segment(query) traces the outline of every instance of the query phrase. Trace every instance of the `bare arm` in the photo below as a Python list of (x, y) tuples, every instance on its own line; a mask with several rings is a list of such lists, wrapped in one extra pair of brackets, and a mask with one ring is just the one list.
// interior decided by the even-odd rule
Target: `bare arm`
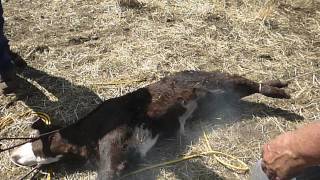
[(320, 122), (314, 122), (305, 126), (294, 131), (285, 133), (280, 135), (268, 143), (264, 145), (263, 152), (263, 163), (262, 167), (270, 179), (285, 180), (290, 178), (296, 175), (305, 168), (308, 167), (320, 164)]

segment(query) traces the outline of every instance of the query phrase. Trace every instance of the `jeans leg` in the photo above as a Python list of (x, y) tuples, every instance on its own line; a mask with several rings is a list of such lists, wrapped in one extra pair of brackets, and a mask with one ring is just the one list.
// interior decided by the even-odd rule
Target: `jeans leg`
[[(320, 166), (314, 166), (312, 167), (307, 168), (298, 175), (290, 180), (320, 180)], [(269, 180), (268, 178), (264, 172), (261, 167), (261, 161), (263, 160), (260, 160), (251, 168), (250, 173), (250, 180)]]
[(269, 179), (262, 169), (261, 166), (261, 164), (262, 160), (259, 160), (250, 170), (250, 176), (249, 180), (269, 180)]
[(13, 66), (10, 55), (8, 41), (4, 34), (4, 25), (3, 10), (1, 0), (0, 3), (0, 72), (1, 74), (10, 70)]
[(296, 177), (296, 180), (319, 180), (320, 178), (320, 166), (312, 166), (314, 167), (310, 167), (304, 170), (301, 174)]

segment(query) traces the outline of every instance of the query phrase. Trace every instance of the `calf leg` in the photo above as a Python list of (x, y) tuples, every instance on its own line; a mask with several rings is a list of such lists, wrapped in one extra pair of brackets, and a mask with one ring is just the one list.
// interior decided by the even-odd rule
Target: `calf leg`
[(290, 99), (290, 95), (285, 92), (286, 91), (282, 89), (277, 87), (270, 86), (265, 84), (261, 84), (260, 86), (259, 84), (259, 93), (260, 93), (268, 97), (284, 99)]
[(277, 80), (268, 81), (264, 83), (258, 83), (242, 77), (238, 76), (234, 76), (233, 78), (228, 80), (229, 81), (224, 82), (224, 87), (223, 89), (230, 92), (230, 91), (236, 95), (240, 98), (251, 95), (257, 93), (263, 94), (264, 95), (268, 97), (284, 99), (288, 99), (291, 97), (281, 88), (289, 86), (288, 85), (288, 83)]
[(265, 82), (262, 84), (268, 85), (273, 87), (282, 88), (288, 87), (288, 82), (277, 80), (272, 80), (270, 81)]

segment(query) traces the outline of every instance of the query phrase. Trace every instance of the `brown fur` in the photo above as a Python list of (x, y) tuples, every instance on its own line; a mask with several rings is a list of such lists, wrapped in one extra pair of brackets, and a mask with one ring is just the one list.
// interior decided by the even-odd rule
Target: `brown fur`
[[(167, 109), (177, 102), (182, 100), (186, 102), (193, 99), (197, 96), (195, 93), (194, 89), (200, 88), (209, 90), (222, 89), (236, 95), (240, 98), (256, 93), (259, 93), (259, 83), (252, 81), (237, 75), (232, 75), (216, 71), (214, 72), (185, 71), (183, 71), (169, 77), (167, 77), (155, 83), (148, 86), (147, 87), (149, 91), (152, 96), (152, 101), (148, 109), (148, 116), (155, 117), (160, 115), (167, 111)], [(273, 97), (278, 98), (290, 98), (290, 96), (286, 94), (284, 90), (278, 88), (286, 87), (288, 83), (284, 83), (278, 80), (274, 80), (262, 84), (262, 94)]]

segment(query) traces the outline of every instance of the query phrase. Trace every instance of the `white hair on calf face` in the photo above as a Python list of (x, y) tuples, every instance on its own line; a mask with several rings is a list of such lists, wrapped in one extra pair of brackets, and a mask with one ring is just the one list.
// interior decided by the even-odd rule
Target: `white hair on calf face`
[(11, 155), (11, 159), (13, 163), (20, 165), (29, 166), (36, 165), (37, 163), (37, 158), (34, 153), (32, 149), (32, 143), (27, 143), (12, 151)]
[(17, 165), (27, 166), (31, 166), (39, 164), (48, 164), (59, 161), (62, 156), (63, 155), (59, 155), (55, 157), (51, 157), (45, 158), (35, 156), (35, 155), (32, 149), (32, 143), (27, 143), (12, 151), (11, 156), (10, 154), (11, 160), (12, 162)]
[(63, 155), (56, 155), (58, 156), (45, 158), (37, 157), (37, 159), (38, 164), (49, 164), (59, 161)]

